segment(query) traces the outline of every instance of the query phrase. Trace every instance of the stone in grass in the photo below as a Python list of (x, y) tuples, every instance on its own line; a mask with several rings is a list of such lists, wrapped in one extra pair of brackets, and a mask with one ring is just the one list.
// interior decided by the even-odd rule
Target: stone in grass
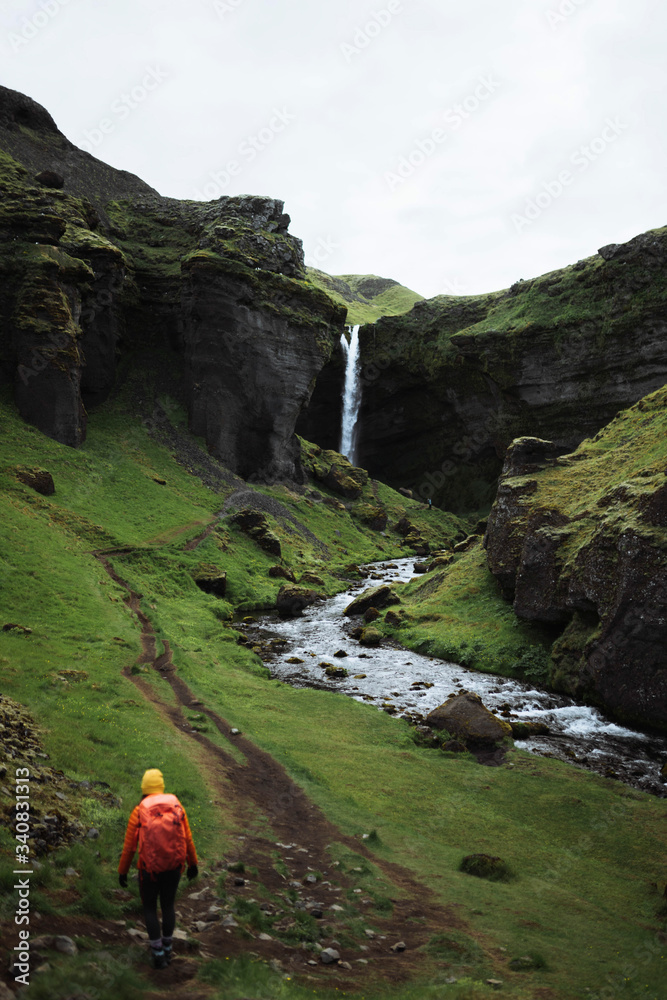
[(295, 582), (295, 577), (292, 571), (285, 567), (278, 565), (274, 565), (269, 569), (268, 574), (270, 578), (283, 578), (293, 583)]
[(340, 953), (334, 948), (325, 948), (320, 954), (320, 961), (325, 965), (332, 964), (339, 961), (340, 957)]
[(469, 855), (463, 858), (459, 866), (459, 871), (478, 877), (494, 881), (508, 881), (512, 876), (511, 870), (504, 860), (496, 856), (481, 853)]
[(22, 468), (17, 470), (16, 477), (20, 482), (44, 496), (52, 496), (55, 492), (55, 485), (51, 474), (47, 471), (39, 469), (24, 469)]
[(376, 607), (370, 607), (364, 612), (363, 617), (365, 623), (370, 624), (375, 621), (380, 617), (380, 613)]
[(536, 954), (529, 954), (514, 958), (509, 961), (509, 968), (515, 971), (532, 971), (545, 968), (546, 963), (542, 957)]
[(74, 941), (69, 937), (61, 935), (44, 935), (31, 940), (31, 946), (37, 950), (44, 949), (54, 949), (63, 954), (74, 957), (78, 954), (78, 949)]

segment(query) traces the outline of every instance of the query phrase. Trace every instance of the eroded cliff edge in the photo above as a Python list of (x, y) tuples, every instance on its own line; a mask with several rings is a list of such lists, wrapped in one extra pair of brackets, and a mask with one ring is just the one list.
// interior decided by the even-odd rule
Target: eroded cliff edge
[[(631, 405), (667, 382), (667, 228), (641, 235), (625, 244), (606, 246), (591, 257), (533, 280), (519, 281), (506, 290), (478, 296), (441, 296), (417, 303), (408, 314), (380, 319), (360, 331), (363, 391), (359, 445), (360, 463), (374, 475), (388, 472), (391, 485), (411, 487), (421, 496), (458, 512), (490, 506), (507, 447), (513, 439), (526, 434), (545, 438), (570, 451), (610, 421), (618, 410)], [(303, 422), (305, 426), (319, 426), (322, 445), (332, 440), (326, 423), (337, 369), (335, 360), (323, 371)]]
[(299, 478), (301, 474), (294, 426), (343, 327), (346, 312), (306, 280), (301, 241), (288, 233), (289, 219), (278, 199), (243, 196), (202, 204), (163, 198), (132, 174), (116, 170), (76, 148), (60, 133), (47, 111), (25, 96), (0, 87), (0, 321), (3, 333), (0, 349), (0, 383), (11, 384), (22, 416), (62, 443), (76, 447), (86, 438), (86, 408), (103, 400), (114, 387), (120, 362), (149, 367), (156, 353), (170, 353), (182, 373), (182, 388), (192, 428), (230, 469), (245, 476)]
[(520, 619), (562, 626), (562, 634), (552, 647), (552, 683), (560, 689), (603, 705), (619, 718), (667, 729), (667, 387), (661, 388), (618, 416), (594, 438), (584, 441), (575, 452), (564, 456), (552, 443), (532, 438), (519, 439), (510, 446), (485, 538), (489, 566)]

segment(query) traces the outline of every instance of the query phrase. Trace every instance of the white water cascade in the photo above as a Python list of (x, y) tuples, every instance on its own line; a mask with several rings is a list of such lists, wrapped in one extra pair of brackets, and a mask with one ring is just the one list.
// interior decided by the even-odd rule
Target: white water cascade
[(348, 327), (350, 331), (350, 340), (348, 344), (345, 334), (341, 334), (341, 346), (346, 358), (346, 367), (343, 394), (343, 407), (341, 433), (340, 452), (355, 466), (357, 458), (357, 427), (358, 417), (361, 401), (361, 378), (359, 336), (359, 325)]

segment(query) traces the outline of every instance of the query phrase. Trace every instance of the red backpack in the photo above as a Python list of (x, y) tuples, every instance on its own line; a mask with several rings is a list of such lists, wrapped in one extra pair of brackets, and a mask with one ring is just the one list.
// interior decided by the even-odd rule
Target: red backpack
[(140, 828), (139, 833), (139, 849), (142, 865), (148, 872), (157, 873), (183, 868), (187, 859), (187, 848), (183, 808), (175, 795), (162, 793), (147, 796), (140, 802), (139, 809)]

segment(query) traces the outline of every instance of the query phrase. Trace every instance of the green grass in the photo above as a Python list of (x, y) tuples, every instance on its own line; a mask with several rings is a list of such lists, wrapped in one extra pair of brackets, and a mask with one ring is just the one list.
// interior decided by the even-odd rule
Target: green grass
[[(560, 763), (511, 751), (505, 766), (485, 769), (468, 756), (449, 756), (416, 745), (408, 723), (336, 694), (272, 682), (258, 658), (238, 644), (228, 617), (239, 604), (269, 604), (279, 583), (266, 575), (274, 560), (226, 520), (191, 553), (183, 549), (225, 501), (182, 468), (120, 404), (111, 404), (92, 415), (87, 443), (78, 452), (56, 444), (23, 425), (7, 402), (2, 406), (3, 466), (0, 472), (0, 552), (5, 618), (33, 628), (29, 636), (0, 631), (3, 692), (29, 707), (39, 723), (50, 763), (75, 779), (106, 780), (123, 806), (104, 805), (92, 796), (73, 803), (82, 819), (100, 829), (100, 839), (57, 852), (50, 860), (41, 894), (64, 887), (68, 864), (81, 871), (75, 910), (93, 915), (123, 914), (112, 893), (124, 827), (145, 767), (158, 766), (185, 805), (204, 864), (223, 857), (237, 822), (227, 803), (216, 800), (189, 737), (168, 725), (122, 673), (140, 654), (138, 628), (123, 602), (124, 592), (107, 577), (91, 550), (100, 547), (124, 549), (109, 557), (117, 572), (137, 591), (158, 636), (170, 640), (179, 673), (197, 697), (278, 759), (342, 833), (366, 839), (377, 861), (372, 864), (337, 846), (331, 849), (346, 870), (361, 867), (358, 884), (374, 898), (377, 916), (388, 913), (397, 890), (379, 869), (383, 859), (401, 864), (456, 913), (466, 929), (431, 943), (419, 981), (390, 990), (370, 981), (362, 996), (398, 1000), (487, 997), (484, 979), (493, 973), (505, 981), (504, 996), (531, 1000), (538, 988), (550, 989), (557, 1000), (577, 1000), (634, 964), (639, 970), (623, 990), (630, 1000), (660, 997), (665, 962), (652, 945), (665, 922), (657, 914), (660, 898), (649, 889), (664, 877), (662, 860), (666, 803)], [(509, 658), (537, 639), (516, 622), (483, 573), (478, 550), (462, 556), (431, 594), (427, 577), (404, 589), (409, 641), (464, 642), (493, 668), (494, 652), (510, 646)], [(289, 566), (322, 574), (327, 592), (344, 585), (338, 574), (351, 562), (401, 553), (400, 535), (374, 533), (344, 511), (275, 485), (266, 491), (328, 546), (329, 558), (286, 518), (271, 518)], [(312, 990), (248, 958), (221, 957), (204, 964), (202, 975), (220, 997), (312, 997)], [(376, 484), (377, 497), (395, 517), (404, 512), (423, 530), (449, 541), (462, 526)], [(509, 882), (490, 883), (458, 871), (461, 859), (472, 852), (500, 855), (516, 876)], [(17, 464), (48, 468), (56, 483), (56, 495), (45, 499), (17, 483), (10, 470)], [(229, 573), (229, 601), (199, 592), (191, 577), (199, 561)], [(533, 970), (513, 971), (507, 963), (524, 955), (537, 956)], [(66, 996), (59, 984), (66, 965), (56, 962), (51, 996)], [(57, 679), (64, 669), (84, 670), (88, 677), (78, 682)], [(6, 831), (0, 840), (8, 876), (11, 841)], [(172, 696), (165, 680), (150, 678), (167, 704)], [(354, 939), (358, 929), (352, 912), (345, 933)], [(453, 968), (461, 975), (457, 985), (445, 984)], [(324, 871), (331, 857), (314, 862)]]
[(423, 300), (423, 296), (395, 282), (372, 275), (347, 275), (331, 276), (310, 266), (307, 270), (307, 279), (325, 292), (332, 299), (347, 308), (347, 321), (349, 325), (373, 323), (382, 316), (394, 316), (409, 312), (416, 302)]
[(403, 622), (399, 628), (382, 623), (383, 631), (418, 652), (491, 673), (525, 676), (530, 662), (547, 656), (553, 637), (548, 630), (517, 618), (510, 603), (503, 598), (498, 584), (488, 569), (486, 555), (479, 541), (447, 567), (435, 570), (397, 588), (403, 605)]

